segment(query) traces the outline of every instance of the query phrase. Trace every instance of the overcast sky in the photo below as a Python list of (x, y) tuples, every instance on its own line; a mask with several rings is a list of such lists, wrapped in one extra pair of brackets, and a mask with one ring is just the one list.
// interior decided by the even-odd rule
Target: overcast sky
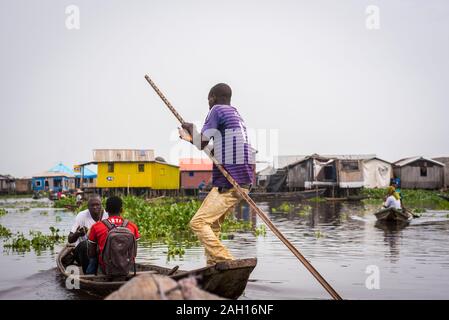
[[(179, 149), (188, 150), (187, 144), (178, 143), (175, 129), (178, 124), (146, 82), (143, 76), (148, 73), (186, 120), (201, 123), (208, 112), (207, 95), (210, 87), (219, 82), (227, 82), (233, 89), (232, 104), (239, 109), (249, 128), (277, 132), (279, 139), (273, 149), (282, 154), (322, 154), (373, 153), (389, 161), (416, 155), (436, 156), (449, 155), (448, 97), (449, 71), (449, 4), (448, 0), (328, 1), (213, 1), (169, 1), (105, 1), (64, 1), (0, 0), (0, 69), (1, 141), (0, 174), (27, 176), (46, 170), (60, 161), (70, 165), (91, 160), (94, 148), (123, 148), (154, 149), (155, 153), (176, 164)], [(80, 10), (80, 29), (68, 29), (66, 8), (75, 4)], [(367, 29), (367, 19), (374, 16), (365, 11), (370, 4), (379, 7), (379, 29)], [(267, 158), (262, 151), (260, 161)]]

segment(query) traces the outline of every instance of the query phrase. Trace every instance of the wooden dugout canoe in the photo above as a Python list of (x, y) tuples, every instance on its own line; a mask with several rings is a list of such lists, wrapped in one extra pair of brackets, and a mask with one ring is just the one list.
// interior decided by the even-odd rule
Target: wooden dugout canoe
[[(221, 262), (214, 265), (188, 271), (176, 270), (155, 265), (136, 263), (136, 269), (137, 275), (154, 273), (168, 276), (176, 281), (188, 277), (193, 276), (197, 279), (198, 285), (201, 289), (225, 298), (232, 299), (236, 299), (241, 296), (246, 287), (250, 275), (257, 263), (257, 258), (249, 258), (247, 259), (240, 259), (231, 261)], [(113, 280), (104, 275), (83, 275), (75, 276), (71, 274), (67, 267), (71, 265), (77, 267), (80, 273), (82, 273), (81, 268), (73, 263), (73, 257), (74, 245), (66, 245), (57, 256), (57, 268), (65, 280), (70, 276), (79, 279), (80, 289), (93, 292), (98, 295), (105, 296), (111, 293), (119, 288), (135, 275), (131, 271), (129, 276)]]
[(410, 221), (413, 217), (413, 216), (410, 212), (393, 208), (386, 208), (374, 213), (374, 214), (379, 221), (392, 222), (405, 222)]

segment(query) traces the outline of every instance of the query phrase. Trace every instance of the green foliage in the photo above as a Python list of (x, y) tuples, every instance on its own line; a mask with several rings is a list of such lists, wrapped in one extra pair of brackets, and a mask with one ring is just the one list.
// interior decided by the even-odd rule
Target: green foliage
[(280, 206), (276, 208), (272, 208), (271, 212), (272, 211), (274, 213), (279, 212), (288, 213), (294, 209), (294, 205), (290, 204), (286, 202), (283, 202)]
[(47, 216), (48, 214), (48, 212), (46, 211), (41, 211), (40, 214), (41, 215)]
[[(138, 226), (142, 240), (152, 243), (155, 242), (162, 242), (166, 244), (168, 248), (167, 254), (169, 259), (176, 256), (181, 257), (185, 251), (184, 249), (192, 246), (198, 246), (199, 242), (190, 229), (189, 222), (201, 205), (200, 201), (189, 199), (184, 199), (166, 198), (149, 201), (133, 196), (123, 197), (124, 209), (123, 217), (132, 221)], [(233, 215), (229, 215), (225, 220), (221, 226), (222, 236), (229, 237), (228, 233), (238, 231), (248, 231), (252, 230), (252, 226), (250, 222), (241, 221), (236, 219)]]
[(260, 225), (259, 227), (255, 228), (253, 232), (255, 236), (265, 236), (266, 234), (266, 229), (265, 225)]
[(23, 233), (17, 233), (10, 241), (9, 243), (5, 243), (4, 246), (5, 248), (9, 248), (15, 251), (23, 253), (24, 252), (30, 251), (31, 247), (31, 241), (24, 236)]
[(320, 238), (325, 237), (325, 234), (319, 230), (316, 230), (314, 234), (316, 238)]
[(59, 235), (59, 230), (52, 226), (49, 228), (52, 234), (48, 235), (44, 235), (41, 231), (30, 231), (31, 240), (27, 238), (21, 233), (17, 233), (4, 244), (4, 248), (9, 248), (17, 252), (27, 252), (33, 249), (38, 253), (42, 250), (47, 249), (54, 249), (54, 245), (59, 243), (63, 243), (66, 237)]
[(311, 213), (312, 207), (309, 205), (304, 205), (297, 214), (301, 217), (306, 217), (310, 215)]
[(69, 195), (64, 198), (58, 199), (54, 201), (54, 203), (53, 207), (58, 208), (76, 207), (76, 198), (72, 196)]
[(12, 234), (10, 230), (5, 227), (1, 225), (0, 226), (0, 237), (5, 237), (7, 238), (11, 236)]
[(251, 231), (252, 229), (252, 223), (249, 221), (237, 220), (233, 215), (229, 215), (222, 225), (221, 227), (221, 231), (224, 232), (246, 231)]
[(367, 188), (363, 188), (360, 193), (362, 195), (366, 196), (370, 198), (378, 199), (382, 199), (386, 196), (387, 192), (388, 189), (380, 188), (371, 189)]
[(62, 220), (61, 216), (57, 215), (55, 218), (56, 222), (61, 222)]
[(0, 216), (3, 216), (7, 214), (8, 212), (6, 209), (2, 208), (0, 208)]

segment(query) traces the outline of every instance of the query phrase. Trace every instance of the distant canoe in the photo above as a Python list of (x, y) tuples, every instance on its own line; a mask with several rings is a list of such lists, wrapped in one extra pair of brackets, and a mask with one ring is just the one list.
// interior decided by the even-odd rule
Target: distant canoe
[[(230, 299), (236, 299), (242, 294), (246, 287), (250, 275), (257, 263), (257, 258), (250, 258), (248, 259), (241, 259), (218, 263), (214, 265), (188, 271), (177, 270), (176, 267), (172, 269), (155, 265), (136, 263), (136, 274), (149, 274), (154, 273), (168, 276), (177, 281), (183, 278), (192, 276), (197, 279), (199, 288), (222, 297)], [(122, 279), (113, 281), (104, 275), (82, 275), (76, 276), (77, 280), (79, 279), (80, 289), (92, 292), (96, 294), (104, 297), (118, 289), (135, 275), (132, 271), (130, 275)], [(57, 266), (60, 273), (65, 279), (69, 277), (75, 278), (67, 268), (74, 265), (77, 270), (81, 268), (73, 264), (73, 252), (75, 247), (72, 245), (66, 245), (59, 254), (57, 260)]]
[[(250, 192), (249, 195), (253, 200), (260, 201), (279, 199), (282, 200), (303, 200), (312, 198), (317, 197), (321, 197), (325, 193), (326, 189), (314, 189), (312, 190), (301, 191), (291, 192)], [(200, 200), (204, 200), (208, 193), (209, 192), (200, 192), (198, 196)]]
[(392, 222), (404, 222), (409, 221), (414, 218), (413, 217), (413, 216), (410, 212), (397, 209), (393, 208), (386, 208), (374, 213), (374, 214), (379, 221)]

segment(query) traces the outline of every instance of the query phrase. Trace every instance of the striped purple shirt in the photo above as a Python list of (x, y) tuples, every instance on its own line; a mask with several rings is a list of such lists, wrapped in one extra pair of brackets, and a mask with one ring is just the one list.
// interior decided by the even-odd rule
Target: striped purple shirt
[[(235, 107), (228, 105), (215, 105), (210, 109), (201, 132), (204, 136), (214, 140), (214, 155), (220, 164), (221, 163), (229, 174), (235, 179), (238, 184), (252, 184), (254, 179), (254, 173), (253, 169), (255, 164), (252, 149), (249, 144), (246, 127), (242, 118)], [(214, 164), (213, 167), (213, 186), (230, 188), (232, 186)]]

